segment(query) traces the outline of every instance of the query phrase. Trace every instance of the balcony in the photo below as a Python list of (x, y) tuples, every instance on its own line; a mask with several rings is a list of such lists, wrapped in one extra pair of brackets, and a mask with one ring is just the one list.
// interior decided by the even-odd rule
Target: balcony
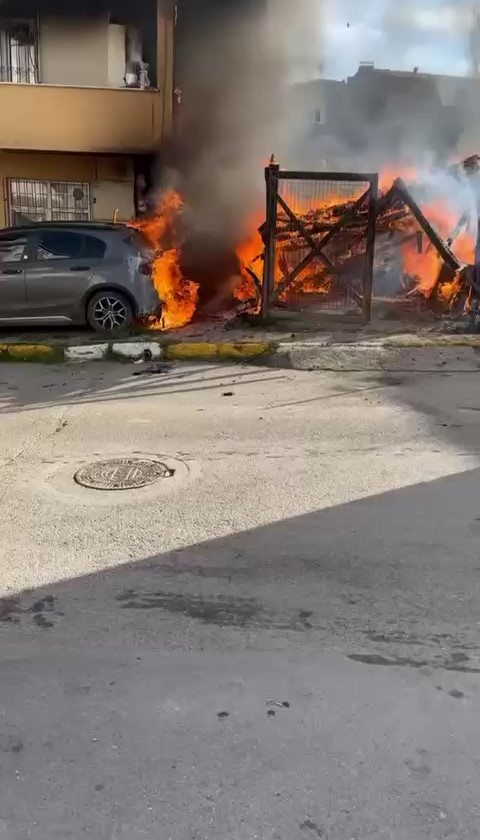
[(144, 90), (120, 88), (78, 87), (44, 84), (0, 83), (0, 150), (19, 150), (95, 153), (121, 153), (130, 154), (155, 152), (161, 144), (163, 131), (169, 128), (165, 125), (163, 95), (156, 90)]

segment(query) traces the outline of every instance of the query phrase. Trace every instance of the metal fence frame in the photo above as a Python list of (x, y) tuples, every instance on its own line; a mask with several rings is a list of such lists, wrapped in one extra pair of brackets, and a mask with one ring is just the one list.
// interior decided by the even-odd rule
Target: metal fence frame
[(279, 181), (342, 181), (356, 183), (368, 183), (368, 189), (355, 203), (355, 209), (364, 203), (368, 203), (368, 210), (366, 234), (366, 250), (363, 277), (363, 319), (367, 323), (371, 318), (376, 226), (376, 212), (378, 196), (378, 174), (296, 171), (281, 170), (277, 164), (271, 163), (265, 170), (266, 192), (266, 221), (263, 231), (265, 251), (261, 303), (261, 313), (263, 317), (268, 316), (270, 307), (275, 298), (275, 271), (277, 251), (277, 213), (279, 205), (294, 224), (310, 249), (310, 253), (298, 264), (287, 284), (291, 284), (315, 257), (328, 261), (323, 250), (342, 228), (352, 211), (348, 211), (319, 242), (315, 243), (305, 229), (301, 220), (288, 206), (279, 193)]

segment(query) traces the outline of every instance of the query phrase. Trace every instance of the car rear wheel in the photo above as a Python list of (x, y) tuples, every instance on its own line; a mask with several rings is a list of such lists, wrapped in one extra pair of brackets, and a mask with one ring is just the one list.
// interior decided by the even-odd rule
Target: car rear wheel
[(133, 322), (133, 309), (129, 300), (119, 292), (106, 290), (108, 291), (99, 292), (93, 295), (88, 304), (87, 309), (87, 320), (89, 324), (95, 331), (104, 335), (113, 335), (128, 332)]

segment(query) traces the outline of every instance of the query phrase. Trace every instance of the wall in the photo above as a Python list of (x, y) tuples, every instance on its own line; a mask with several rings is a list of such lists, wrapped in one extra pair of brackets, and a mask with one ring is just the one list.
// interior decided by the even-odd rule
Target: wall
[(1, 83), (0, 88), (0, 149), (98, 153), (149, 153), (159, 149), (162, 138), (163, 114), (163, 97), (158, 91), (117, 88), (91, 88)]
[(108, 48), (107, 44), (108, 18), (106, 14), (96, 18), (66, 17), (40, 17), (39, 46), (40, 79), (42, 83), (85, 86), (106, 86), (108, 82)]
[(292, 124), (300, 126), (305, 130), (314, 124), (314, 113), (317, 109), (321, 114), (322, 123), (326, 124), (326, 97), (325, 84), (323, 80), (311, 80), (313, 81), (293, 85), (290, 90), (289, 103), (289, 112)]
[(156, 50), (157, 60), (157, 86), (162, 98), (162, 118), (163, 132), (167, 133), (172, 129), (173, 111), (175, 48), (175, 0), (157, 0), (157, 46)]
[(109, 85), (119, 87), (124, 86), (124, 80), (126, 69), (126, 30), (125, 26), (110, 24), (107, 29), (107, 80)]
[(125, 221), (130, 219), (135, 215), (134, 200), (134, 186), (133, 181), (125, 183), (107, 180), (109, 181), (97, 181), (92, 188), (92, 196), (94, 200), (93, 209), (93, 218), (98, 221), (112, 221), (116, 211), (118, 211), (117, 216), (118, 221)]
[(8, 222), (6, 201), (7, 191), (6, 179), (11, 178), (42, 180), (84, 181), (91, 185), (91, 195), (98, 198), (98, 205), (92, 204), (92, 218), (99, 220), (112, 220), (115, 209), (120, 209), (118, 219), (127, 221), (133, 215), (134, 179), (133, 158), (114, 156), (99, 157), (83, 155), (35, 154), (0, 152), (0, 183), (3, 199), (0, 203), (0, 227), (4, 227)]
[[(346, 85), (339, 81), (324, 79), (318, 79), (293, 85), (290, 90), (288, 103), (289, 125), (289, 139), (288, 158), (283, 165), (296, 169), (331, 170), (343, 167), (338, 152), (338, 143), (335, 137), (336, 119), (342, 110), (342, 100), (345, 96)], [(315, 111), (319, 112), (319, 123), (315, 119)]]

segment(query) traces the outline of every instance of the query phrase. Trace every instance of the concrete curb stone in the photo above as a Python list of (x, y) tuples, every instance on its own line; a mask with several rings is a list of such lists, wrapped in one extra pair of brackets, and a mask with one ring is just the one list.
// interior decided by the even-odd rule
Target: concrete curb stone
[(337, 371), (429, 371), (438, 372), (461, 371), (480, 372), (480, 341), (467, 337), (463, 340), (446, 341), (444, 336), (423, 339), (415, 336), (402, 336), (397, 339), (383, 338), (357, 343), (336, 344), (323, 341), (287, 342), (252, 341), (220, 342), (120, 341), (85, 345), (60, 346), (46, 343), (38, 344), (0, 344), (0, 361), (58, 362), (79, 363), (99, 361), (115, 361), (122, 362), (159, 360), (184, 361), (246, 362), (284, 369)]

